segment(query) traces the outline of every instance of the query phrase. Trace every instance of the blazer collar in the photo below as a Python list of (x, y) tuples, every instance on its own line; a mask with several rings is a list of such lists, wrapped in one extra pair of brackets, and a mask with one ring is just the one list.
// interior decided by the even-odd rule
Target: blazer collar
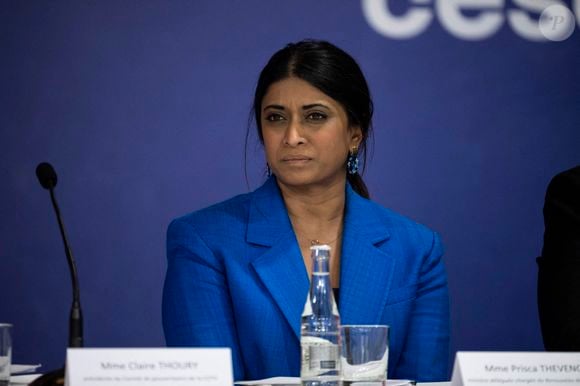
[[(292, 232), (291, 223), (277, 183), (275, 177), (271, 177), (259, 188), (252, 194), (252, 198), (249, 217), (249, 225), (247, 233), (247, 242), (270, 247), (286, 232)], [(388, 229), (377, 214), (375, 204), (357, 194), (347, 182), (346, 188), (345, 229), (348, 225), (349, 230), (358, 236), (366, 239), (375, 244), (387, 240), (390, 236)]]
[[(340, 302), (339, 309), (343, 323), (379, 323), (379, 319), (386, 302), (394, 260), (376, 247), (389, 239), (389, 231), (379, 217), (376, 205), (360, 196), (347, 184), (346, 191), (346, 203), (341, 256)], [(296, 337), (300, 338), (300, 320), (309, 286), (309, 281), (299, 246), (293, 231), (289, 217), (275, 178), (271, 177), (258, 189), (252, 195), (250, 206), (247, 239), (249, 243), (266, 247), (263, 254), (254, 259), (251, 263), (260, 279), (275, 301), (291, 327)]]
[(309, 281), (300, 250), (291, 225), (284, 202), (274, 177), (272, 177), (253, 193), (250, 205), (247, 240), (250, 243), (266, 247), (263, 254), (254, 259), (251, 263), (259, 278), (274, 300), (287, 321), (296, 338), (299, 340), (301, 316), (309, 286)]
[(288, 232), (293, 233), (291, 223), (280, 191), (277, 184), (275, 177), (270, 177), (262, 186), (252, 193), (252, 197), (250, 205), (249, 220), (247, 235), (247, 241), (251, 243), (266, 246), (272, 246), (281, 238), (286, 237)]
[(347, 185), (345, 214), (341, 255), (340, 291), (339, 311), (342, 324), (380, 324), (383, 311), (388, 296), (395, 260), (382, 247), (390, 238), (389, 226), (383, 214), (381, 217), (382, 210), (378, 205), (354, 192), (350, 185)]

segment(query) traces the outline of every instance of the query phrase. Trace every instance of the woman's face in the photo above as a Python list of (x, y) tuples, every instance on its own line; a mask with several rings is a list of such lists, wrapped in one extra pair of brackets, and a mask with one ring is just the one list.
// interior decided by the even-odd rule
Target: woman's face
[(305, 81), (295, 77), (290, 77), (272, 84), (262, 101), (261, 124), (267, 162), (279, 181), (285, 185), (298, 187), (303, 186), (327, 185), (346, 180), (345, 162), (349, 151), (354, 147), (358, 148), (362, 135), (359, 127), (349, 127), (347, 113), (339, 103)]

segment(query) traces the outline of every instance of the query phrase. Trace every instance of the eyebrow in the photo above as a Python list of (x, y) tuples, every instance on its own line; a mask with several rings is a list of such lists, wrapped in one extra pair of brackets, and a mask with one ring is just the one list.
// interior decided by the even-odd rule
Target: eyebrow
[(321, 107), (325, 109), (329, 109), (329, 107), (321, 103), (313, 103), (315, 104), (306, 105), (301, 108), (304, 110), (306, 110), (317, 107)]
[[(325, 109), (329, 109), (329, 107), (323, 104), (319, 103), (313, 103), (315, 104), (304, 105), (301, 110), (306, 110), (317, 107), (321, 107)], [(272, 104), (264, 107), (263, 110), (264, 111), (268, 109), (283, 110), (285, 110), (285, 107), (281, 105)]]
[(263, 111), (267, 110), (267, 109), (284, 110), (286, 109), (282, 106), (280, 105), (270, 104), (272, 105), (265, 106), (263, 109)]

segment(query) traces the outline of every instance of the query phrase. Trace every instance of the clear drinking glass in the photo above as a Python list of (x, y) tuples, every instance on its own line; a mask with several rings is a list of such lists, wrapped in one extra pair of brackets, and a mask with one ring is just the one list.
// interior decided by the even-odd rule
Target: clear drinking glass
[(7, 323), (0, 323), (0, 386), (8, 385), (10, 380), (10, 374), (12, 351), (12, 341), (11, 337), (12, 333), (12, 325)]
[(383, 325), (343, 325), (341, 328), (342, 347), (341, 352), (341, 373), (344, 386), (349, 386), (355, 383), (360, 384), (381, 384), (386, 383), (389, 346), (389, 326)]

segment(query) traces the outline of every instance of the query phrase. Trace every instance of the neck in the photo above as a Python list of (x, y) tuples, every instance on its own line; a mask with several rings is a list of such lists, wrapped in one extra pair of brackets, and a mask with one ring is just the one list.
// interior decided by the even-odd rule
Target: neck
[(344, 215), (345, 201), (345, 180), (336, 182), (336, 183), (322, 187), (316, 188), (296, 188), (278, 183), (293, 227), (298, 237), (302, 242), (307, 243), (316, 240), (322, 243), (332, 243), (340, 237)]

